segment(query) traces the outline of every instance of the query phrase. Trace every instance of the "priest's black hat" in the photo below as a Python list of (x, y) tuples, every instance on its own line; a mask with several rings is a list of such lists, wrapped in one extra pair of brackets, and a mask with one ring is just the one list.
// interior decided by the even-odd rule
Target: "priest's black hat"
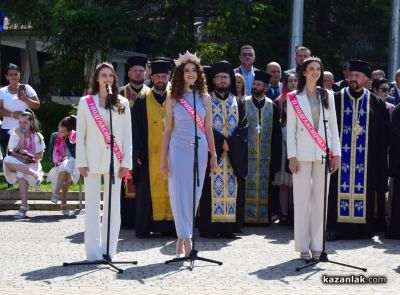
[(231, 64), (229, 62), (225, 61), (221, 61), (214, 63), (211, 68), (212, 68), (212, 77), (219, 73), (225, 73), (229, 75), (231, 75), (233, 72), (233, 68)]
[(372, 73), (371, 72), (370, 64), (364, 61), (360, 60), (352, 60), (350, 61), (349, 62), (349, 71), (355, 71), (363, 73), (368, 76)]
[(229, 75), (230, 77), (230, 87), (229, 92), (235, 95), (236, 97), (237, 93), (236, 82), (236, 77), (234, 72), (233, 67), (229, 62), (225, 60), (222, 60), (215, 63), (211, 66), (211, 79), (209, 89), (210, 91), (214, 91), (214, 82), (212, 79), (216, 74), (221, 73), (225, 73)]
[(256, 70), (255, 73), (254, 80), (258, 80), (263, 82), (267, 84), (269, 83), (271, 76), (271, 75), (264, 71), (258, 70)]
[(151, 64), (152, 75), (155, 74), (169, 74), (170, 70), (171, 72), (171, 68), (172, 64), (168, 61), (162, 60), (154, 60), (156, 61), (152, 61)]
[(207, 65), (203, 65), (202, 68), (203, 66), (203, 71), (207, 79), (211, 79), (212, 77), (212, 73), (211, 66)]
[(129, 70), (132, 66), (138, 65), (143, 67), (144, 68), (145, 68), (148, 61), (148, 59), (146, 57), (137, 55), (130, 57), (127, 61), (127, 66)]

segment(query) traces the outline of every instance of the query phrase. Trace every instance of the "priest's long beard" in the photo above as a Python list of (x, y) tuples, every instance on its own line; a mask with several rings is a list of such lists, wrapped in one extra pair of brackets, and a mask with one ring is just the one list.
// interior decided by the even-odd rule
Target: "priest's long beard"
[(260, 91), (254, 88), (252, 88), (251, 93), (253, 97), (258, 98), (263, 97), (264, 92), (262, 91)]
[(357, 81), (353, 81), (355, 80), (349, 82), (349, 86), (350, 90), (355, 91), (356, 91), (356, 92), (360, 90), (360, 86)]
[(142, 80), (130, 80), (130, 83), (136, 85), (142, 85), (144, 83), (144, 79), (140, 79)]
[(165, 83), (160, 82), (156, 84), (153, 85), (155, 86), (153, 86), (156, 91), (160, 93), (166, 92), (165, 91), (167, 87), (167, 84)]
[(215, 91), (221, 94), (225, 94), (224, 95), (228, 92), (229, 88), (228, 86), (221, 86), (219, 87), (215, 87)]

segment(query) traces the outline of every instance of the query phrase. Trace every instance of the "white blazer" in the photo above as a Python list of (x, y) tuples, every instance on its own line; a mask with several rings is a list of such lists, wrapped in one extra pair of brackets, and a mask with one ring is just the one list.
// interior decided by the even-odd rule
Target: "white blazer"
[[(84, 167), (88, 167), (90, 173), (109, 173), (110, 155), (111, 149), (105, 142), (104, 138), (94, 120), (84, 97), (82, 97), (79, 102), (77, 115), (76, 160), (75, 165), (77, 168)], [(112, 118), (114, 138), (122, 153), (123, 157), (122, 165), (120, 165), (114, 153), (114, 166), (116, 170), (121, 166), (132, 169), (132, 142), (131, 119), (129, 103), (126, 98), (119, 96), (120, 100), (125, 107), (125, 113), (119, 115), (117, 111), (112, 111)], [(99, 110), (99, 96), (94, 94), (93, 99)], [(114, 172), (117, 176), (118, 171)]]
[[(300, 161), (311, 161), (322, 160), (322, 156), (325, 154), (321, 148), (317, 145), (296, 114), (290, 100), (287, 103), (287, 154), (288, 158), (296, 157)], [(327, 125), (327, 131), (328, 145), (334, 156), (341, 156), (341, 150), (337, 122), (334, 97), (333, 92), (328, 90), (329, 104), (329, 109), (325, 109), (325, 118), (328, 120)], [(305, 89), (296, 95), (302, 110), (309, 121), (313, 124), (311, 109)], [(325, 140), (324, 126), (323, 122), (322, 103), (320, 105), (320, 115), (318, 132), (321, 137)]]

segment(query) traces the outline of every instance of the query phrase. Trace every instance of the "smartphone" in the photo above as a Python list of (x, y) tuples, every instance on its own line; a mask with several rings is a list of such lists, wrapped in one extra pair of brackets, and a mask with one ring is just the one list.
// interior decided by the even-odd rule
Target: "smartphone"
[(26, 95), (26, 86), (24, 84), (20, 84), (18, 88), (18, 95), (19, 97), (23, 95)]

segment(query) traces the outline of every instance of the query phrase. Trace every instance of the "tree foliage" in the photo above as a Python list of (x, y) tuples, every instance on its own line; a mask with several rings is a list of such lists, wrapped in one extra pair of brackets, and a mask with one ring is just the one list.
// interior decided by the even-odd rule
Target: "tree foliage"
[[(143, 52), (152, 56), (166, 56), (173, 57), (186, 50), (197, 50), (201, 56), (203, 63), (210, 64), (221, 59), (227, 59), (237, 66), (240, 47), (245, 44), (254, 45), (256, 52), (256, 66), (265, 69), (267, 63), (274, 60), (282, 65), (283, 70), (288, 67), (290, 22), (292, 0), (286, 0), (130, 0), (40, 0), (34, 1), (15, 0), (0, 2), (0, 10), (6, 11), (12, 23), (19, 25), (30, 25), (32, 34), (46, 41), (48, 50), (52, 55), (52, 59), (41, 70), (42, 82), (45, 93), (57, 93), (56, 89), (67, 90), (79, 96), (87, 86), (94, 66), (98, 61), (108, 59), (112, 49)], [(311, 49), (313, 55), (321, 57), (326, 68), (338, 75), (343, 61), (353, 58), (361, 58), (372, 62), (375, 66), (385, 69), (388, 52), (388, 41), (390, 17), (390, 0), (305, 0), (303, 44)], [(195, 40), (194, 16), (201, 20), (199, 40)]]
[(181, 0), (177, 1), (101, 0), (97, 1), (83, 0), (40, 0), (36, 1), (14, 0), (0, 3), (0, 9), (6, 11), (12, 23), (22, 27), (29, 26), (31, 34), (38, 37), (47, 42), (47, 50), (52, 56), (51, 61), (41, 69), (42, 89), (44, 93), (68, 92), (79, 96), (88, 87), (89, 79), (97, 62), (110, 59), (111, 49), (137, 51), (153, 55), (173, 55), (187, 48), (194, 49), (193, 33), (193, 16), (194, 6), (192, 1)]

